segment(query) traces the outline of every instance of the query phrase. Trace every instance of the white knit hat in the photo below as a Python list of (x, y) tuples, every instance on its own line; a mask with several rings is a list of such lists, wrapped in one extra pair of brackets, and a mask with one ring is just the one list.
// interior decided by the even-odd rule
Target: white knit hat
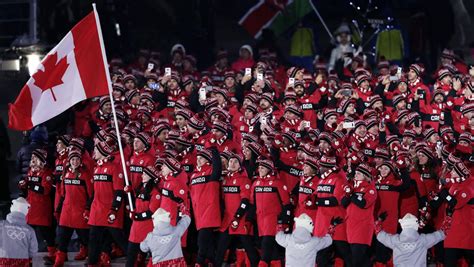
[(23, 197), (19, 197), (19, 198), (13, 200), (10, 209), (11, 212), (19, 212), (25, 215), (26, 215), (30, 206), (30, 205)]
[(413, 229), (418, 230), (419, 226), (419, 225), (417, 217), (409, 213), (407, 213), (403, 218), (398, 220), (400, 224), (402, 229)]
[(164, 209), (160, 208), (155, 211), (155, 212), (152, 216), (153, 220), (153, 224), (156, 225), (160, 222), (170, 223), (171, 220), (170, 213)]
[(247, 44), (246, 45), (242, 45), (239, 50), (239, 55), (240, 53), (240, 51), (244, 49), (248, 50), (250, 53), (252, 58), (253, 56), (253, 50), (251, 46)]
[(306, 229), (311, 233), (313, 232), (314, 226), (313, 222), (310, 216), (309, 217), (306, 213), (302, 213), (299, 217), (295, 217), (294, 219), (295, 223), (295, 228), (301, 227)]
[(186, 51), (183, 45), (179, 43), (175, 44), (171, 49), (171, 50), (170, 54), (173, 55), (175, 51), (176, 52), (178, 50), (182, 50), (183, 53), (186, 54)]

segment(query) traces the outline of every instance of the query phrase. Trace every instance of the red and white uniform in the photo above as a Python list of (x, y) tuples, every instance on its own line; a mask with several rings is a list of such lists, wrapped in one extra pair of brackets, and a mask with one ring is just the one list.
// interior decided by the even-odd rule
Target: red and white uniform
[(134, 151), (129, 161), (130, 181), (133, 189), (140, 185), (142, 178), (143, 169), (148, 166), (153, 166), (155, 161), (153, 156), (151, 155), (146, 151), (143, 151), (138, 153)]
[(175, 226), (179, 215), (179, 205), (182, 203), (189, 208), (189, 196), (188, 198), (189, 190), (187, 184), (188, 179), (187, 174), (183, 171), (176, 174), (170, 174), (164, 178), (164, 182), (161, 188), (161, 194), (162, 198), (160, 208), (162, 208), (169, 212), (170, 212), (171, 221), (171, 225)]
[[(204, 228), (213, 228), (221, 226), (220, 192), (220, 186), (219, 179), (221, 170), (215, 170), (211, 164), (205, 164), (204, 166), (196, 167), (190, 178), (190, 192), (193, 211), (195, 221), (197, 230)], [(213, 160), (220, 160), (220, 158), (215, 158), (213, 155)]]
[(316, 203), (317, 187), (319, 183), (319, 179), (315, 176), (302, 176), (300, 180), (298, 192), (298, 200), (296, 209), (295, 213), (295, 217), (298, 217), (300, 214), (305, 213), (313, 219), (313, 221), (315, 220), (317, 211), (316, 208)]
[(396, 234), (398, 225), (399, 202), (400, 192), (399, 188), (402, 183), (402, 181), (395, 178), (394, 174), (390, 174), (390, 175), (382, 179), (377, 180), (375, 185), (377, 192), (377, 199), (375, 209), (375, 216), (377, 216), (383, 212), (387, 212), (387, 217), (382, 223), (382, 227), (384, 231), (390, 234)]
[[(93, 180), (94, 196), (90, 210), (89, 225), (96, 226), (101, 226), (117, 228), (122, 228), (123, 224), (124, 207), (123, 202), (123, 195), (119, 200), (116, 196), (117, 192), (123, 192), (124, 184), (124, 178), (121, 166), (116, 164), (112, 158), (108, 158), (101, 161), (98, 161), (93, 174)], [(116, 210), (116, 220), (111, 224), (108, 223), (108, 215), (111, 210)]]
[(84, 212), (89, 209), (90, 201), (93, 194), (92, 175), (90, 171), (84, 167), (82, 167), (77, 171), (73, 171), (68, 168), (63, 177), (61, 195), (62, 203), (59, 224), (61, 226), (77, 229), (87, 229), (89, 226), (83, 216)]
[(225, 208), (224, 211), (224, 215), (221, 226), (220, 231), (223, 232), (228, 229), (230, 235), (243, 235), (247, 234), (247, 229), (245, 229), (245, 214), (240, 219), (238, 227), (236, 229), (229, 227), (243, 201), (250, 201), (250, 194), (251, 182), (247, 175), (245, 170), (244, 170), (240, 172), (229, 173), (224, 179), (222, 183), (222, 194), (224, 201)]
[(346, 223), (347, 241), (351, 244), (362, 244), (371, 245), (374, 232), (374, 210), (377, 197), (377, 192), (374, 183), (366, 181), (354, 181), (354, 188), (353, 195), (355, 194), (358, 200), (365, 200), (365, 204), (364, 207), (360, 207), (354, 203), (354, 200), (348, 205), (346, 213)]
[(146, 238), (147, 234), (153, 231), (153, 224), (152, 217), (153, 213), (157, 210), (160, 205), (161, 200), (161, 196), (158, 188), (156, 188), (154, 183), (146, 184), (142, 183), (134, 190), (135, 202), (135, 209), (133, 214), (132, 212), (132, 218), (133, 222), (131, 228), (129, 237), (129, 241), (135, 243), (140, 243)]
[(474, 222), (474, 189), (473, 174), (467, 180), (461, 183), (454, 183), (449, 190), (449, 194), (457, 200), (452, 217), (452, 222), (451, 227), (447, 234), (444, 244), (444, 248), (452, 248), (474, 250), (474, 232), (472, 229)]
[[(346, 184), (346, 179), (344, 174), (341, 170), (330, 169), (320, 177), (317, 187), (317, 198), (316, 202), (317, 208), (314, 231), (314, 235), (320, 237), (325, 236), (330, 225), (331, 218), (339, 217), (344, 218), (346, 215), (346, 211), (340, 202), (345, 195), (344, 188)], [(347, 241), (346, 232), (346, 222), (344, 222), (337, 226), (333, 238), (334, 240), (343, 241)]]
[(67, 163), (68, 161), (68, 157), (65, 149), (62, 154), (60, 152), (58, 155), (55, 161), (55, 167), (53, 172), (54, 182), (56, 189), (54, 201), (54, 209), (55, 211), (58, 206), (59, 202), (61, 198), (61, 194), (62, 180), (63, 173), (66, 168)]
[(288, 205), (290, 202), (289, 197), (289, 193), (287, 188), (280, 179), (273, 175), (267, 175), (265, 178), (258, 177), (254, 182), (251, 189), (251, 197), (250, 202), (256, 206), (256, 216), (259, 236), (276, 236), (277, 217), (282, 211), (282, 207)]
[(26, 180), (28, 192), (27, 197), (27, 202), (31, 205), (26, 216), (26, 220), (29, 225), (40, 226), (52, 226), (53, 205), (52, 200), (50, 195), (52, 187), (52, 174), (51, 170), (44, 168), (36, 172), (29, 171), (27, 175)]

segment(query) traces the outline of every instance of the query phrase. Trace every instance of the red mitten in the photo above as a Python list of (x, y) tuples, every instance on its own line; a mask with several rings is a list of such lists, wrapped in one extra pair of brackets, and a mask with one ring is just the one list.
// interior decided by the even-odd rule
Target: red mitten
[(27, 188), (27, 182), (24, 180), (20, 180), (18, 184), (19, 189), (23, 190)]
[(406, 159), (404, 156), (400, 155), (397, 158), (396, 162), (395, 163), (396, 167), (399, 169), (407, 168)]
[(83, 217), (87, 222), (89, 220), (90, 212), (89, 210), (85, 210), (83, 213)]
[(448, 230), (450, 229), (452, 221), (452, 217), (450, 216), (446, 216), (443, 221), (442, 226), (441, 224), (440, 230), (444, 232), (445, 236), (446, 235)]
[(277, 224), (277, 229), (276, 227), (277, 232), (283, 231), (281, 232), (287, 232), (289, 230), (289, 226), (286, 224)]
[(376, 220), (375, 223), (375, 232), (376, 234), (380, 233), (383, 229), (382, 228), (382, 221), (378, 220)]
[(186, 205), (183, 204), (185, 203), (180, 203), (178, 206), (180, 212), (182, 216), (187, 215), (185, 216), (190, 216), (190, 212)]
[(349, 184), (348, 184), (344, 186), (343, 189), (346, 195), (351, 195), (353, 191), (353, 189), (351, 185)]

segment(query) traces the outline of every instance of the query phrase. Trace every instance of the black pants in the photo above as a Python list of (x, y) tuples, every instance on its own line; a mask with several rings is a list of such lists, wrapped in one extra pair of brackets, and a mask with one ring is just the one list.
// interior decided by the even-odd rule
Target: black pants
[(222, 265), (226, 250), (228, 249), (231, 244), (235, 244), (236, 241), (240, 241), (250, 261), (252, 267), (258, 265), (259, 258), (258, 253), (256, 249), (253, 245), (252, 237), (248, 235), (229, 235), (228, 230), (221, 233), (219, 237), (216, 255), (216, 263), (218, 267)]
[(442, 241), (438, 243), (434, 246), (434, 254), (435, 262), (438, 263), (444, 263), (444, 241)]
[(196, 261), (199, 264), (205, 264), (205, 260), (207, 259), (216, 266), (216, 264), (214, 264), (215, 260), (215, 242), (214, 229), (212, 228), (204, 228), (197, 231), (198, 238), (197, 236), (198, 246), (198, 253)]
[(90, 229), (89, 239), (88, 254), (88, 264), (97, 264), (99, 260), (100, 253), (103, 252), (109, 251), (110, 244), (107, 240), (107, 234), (109, 234), (116, 243), (123, 251), (127, 251), (127, 242), (121, 229), (101, 226), (92, 226)]
[(316, 260), (317, 264), (318, 267), (325, 267), (332, 266), (332, 255), (333, 253), (338, 257), (342, 258), (346, 267), (351, 267), (352, 265), (351, 250), (349, 244), (345, 241), (338, 241), (334, 240), (332, 245), (318, 252)]
[(444, 263), (445, 267), (456, 267), (457, 265), (457, 260), (462, 258), (463, 257), (468, 261), (470, 265), (468, 266), (473, 266), (474, 264), (474, 250), (459, 249), (451, 248), (445, 248), (445, 255)]
[(84, 246), (88, 246), (89, 236), (89, 229), (76, 229), (68, 227), (63, 226), (59, 226), (58, 232), (59, 238), (59, 240), (58, 249), (63, 252), (67, 252), (69, 242), (74, 231), (76, 231), (80, 241), (80, 244)]
[(261, 252), (262, 250), (261, 260), (264, 261), (269, 264), (273, 260), (282, 260), (284, 257), (284, 248), (283, 248), (276, 242), (275, 237), (276, 236), (263, 236), (261, 239)]
[(352, 262), (352, 266), (361, 267), (369, 267), (371, 266), (370, 261), (370, 256), (368, 252), (369, 252), (370, 247), (369, 245), (361, 244), (350, 244)]
[(390, 259), (392, 255), (392, 250), (389, 248), (388, 248), (381, 243), (377, 240), (375, 240), (375, 261), (377, 262), (386, 264)]
[(133, 267), (135, 263), (135, 261), (138, 255), (141, 254), (144, 258), (146, 257), (146, 253), (142, 252), (140, 249), (140, 243), (136, 243), (130, 242), (128, 244), (127, 259), (126, 266), (129, 267)]
[(54, 247), (55, 245), (55, 231), (53, 227), (49, 226), (33, 226), (34, 229), (38, 231), (41, 235), (44, 241), (48, 247)]

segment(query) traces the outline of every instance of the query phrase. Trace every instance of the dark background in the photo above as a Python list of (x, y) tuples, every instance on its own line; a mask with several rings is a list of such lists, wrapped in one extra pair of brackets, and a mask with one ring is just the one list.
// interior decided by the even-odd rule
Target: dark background
[[(109, 59), (120, 56), (126, 60), (132, 60), (138, 50), (142, 48), (162, 51), (162, 60), (166, 60), (169, 54), (169, 50), (174, 43), (181, 42), (186, 48), (188, 53), (197, 57), (199, 67), (204, 67), (213, 63), (213, 56), (218, 48), (225, 47), (235, 57), (239, 47), (246, 42), (254, 46), (256, 41), (245, 32), (237, 23), (242, 16), (258, 0), (141, 0), (137, 1), (117, 0), (108, 0), (104, 1), (96, 1), (102, 25), (105, 43)], [(322, 15), (330, 30), (334, 31), (343, 19), (349, 20), (356, 19), (360, 22), (367, 18), (382, 18), (390, 16), (395, 18), (395, 24), (407, 32), (406, 41), (422, 47), (423, 53), (416, 52), (406, 55), (413, 60), (418, 57), (427, 61), (428, 67), (435, 64), (435, 56), (442, 47), (449, 47), (466, 52), (472, 40), (472, 27), (468, 27), (471, 32), (466, 33), (467, 39), (463, 41), (456, 37), (457, 30), (455, 16), (457, 6), (463, 1), (469, 15), (474, 13), (474, 1), (452, 0), (353, 0), (354, 4), (362, 8), (359, 13), (349, 5), (349, 0), (312, 0)], [(83, 17), (92, 10), (92, 1), (76, 0), (50, 1), (38, 0), (39, 15), (38, 20), (40, 42), (47, 44), (55, 44)], [(314, 29), (316, 47), (320, 49), (318, 54), (327, 55), (330, 48), (329, 38), (316, 15), (312, 12), (305, 17), (304, 24)], [(27, 4), (0, 9), (0, 18), (7, 18), (17, 14), (28, 15)], [(12, 33), (27, 29), (27, 23), (9, 22), (0, 24), (0, 34)], [(277, 39), (278, 45), (286, 52), (292, 29)], [(369, 14), (363, 14), (370, 2), (379, 9)], [(0, 39), (0, 46), (8, 47), (12, 40)], [(121, 36), (117, 36), (115, 29), (116, 22), (120, 24)], [(416, 30), (422, 30), (423, 36), (409, 35)], [(422, 40), (416, 39), (421, 36)]]

